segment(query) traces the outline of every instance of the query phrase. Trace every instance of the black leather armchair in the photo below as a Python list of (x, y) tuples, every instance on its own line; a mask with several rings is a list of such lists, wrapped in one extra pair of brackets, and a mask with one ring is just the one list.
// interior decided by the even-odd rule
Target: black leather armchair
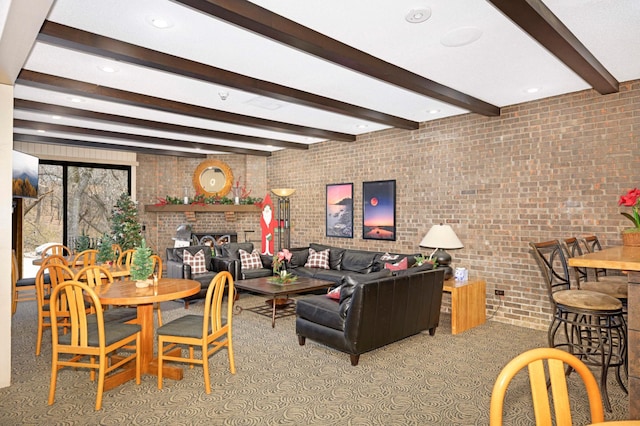
[(261, 255), (262, 268), (254, 269), (243, 269), (240, 258), (239, 250), (241, 249), (251, 254), (254, 248), (253, 243), (247, 242), (242, 243), (230, 243), (217, 246), (215, 251), (220, 254), (213, 258), (213, 270), (216, 272), (227, 271), (231, 273), (234, 281), (244, 279), (263, 277), (267, 277), (272, 275), (272, 256)]
[[(177, 278), (192, 279), (201, 283), (201, 288), (200, 292), (183, 300), (185, 304), (185, 308), (188, 308), (189, 301), (196, 299), (204, 299), (210, 282), (217, 273), (214, 269), (212, 259), (213, 259), (211, 247), (206, 245), (194, 246), (167, 248), (166, 253), (167, 258), (166, 263), (166, 276), (170, 278)], [(194, 256), (199, 250), (203, 250), (205, 256), (206, 272), (200, 273), (192, 273), (190, 265), (184, 263), (183, 258), (184, 250), (186, 250)]]
[[(327, 346), (349, 354), (353, 366), (357, 365), (361, 354), (429, 329), (429, 335), (434, 335), (439, 322), (444, 275), (444, 269), (422, 271), (404, 271), (400, 274), (365, 282), (357, 282), (353, 276), (346, 277), (340, 289), (340, 301), (331, 299), (325, 295), (315, 295), (299, 299), (296, 304), (296, 331), (300, 345), (304, 345), (307, 338)], [(369, 274), (379, 277), (382, 272), (362, 275), (365, 280)]]

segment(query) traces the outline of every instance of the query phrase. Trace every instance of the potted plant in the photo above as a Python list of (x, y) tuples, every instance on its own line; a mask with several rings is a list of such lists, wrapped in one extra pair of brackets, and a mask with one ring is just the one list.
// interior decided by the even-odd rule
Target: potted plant
[(136, 281), (136, 287), (142, 288), (147, 287), (152, 283), (149, 277), (153, 272), (153, 262), (151, 258), (152, 253), (150, 248), (146, 246), (146, 242), (143, 238), (141, 244), (133, 254), (130, 270), (130, 275), (132, 280)]
[(630, 246), (640, 246), (640, 191), (637, 187), (628, 191), (627, 194), (621, 196), (618, 204), (631, 207), (632, 211), (631, 213), (621, 212), (622, 215), (630, 220), (635, 225), (631, 228), (628, 228), (622, 231), (622, 235), (623, 245)]
[(96, 259), (98, 263), (106, 264), (110, 264), (114, 262), (116, 257), (113, 248), (113, 241), (108, 234), (103, 234), (103, 235), (98, 246), (98, 251)]

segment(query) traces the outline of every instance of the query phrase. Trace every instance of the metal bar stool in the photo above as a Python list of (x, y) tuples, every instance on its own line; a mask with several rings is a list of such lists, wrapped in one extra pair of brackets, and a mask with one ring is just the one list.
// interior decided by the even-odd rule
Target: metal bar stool
[[(627, 333), (620, 300), (606, 294), (588, 290), (571, 289), (568, 266), (561, 243), (557, 240), (539, 243), (530, 243), (536, 260), (542, 271), (553, 308), (553, 318), (548, 331), (548, 343), (550, 347), (563, 348), (580, 359), (586, 364), (601, 367), (600, 386), (605, 408), (610, 413), (611, 407), (607, 391), (607, 376), (609, 368), (616, 368), (616, 380), (626, 394), (628, 392), (620, 374), (623, 369), (627, 374)], [(571, 368), (566, 373), (570, 374)]]

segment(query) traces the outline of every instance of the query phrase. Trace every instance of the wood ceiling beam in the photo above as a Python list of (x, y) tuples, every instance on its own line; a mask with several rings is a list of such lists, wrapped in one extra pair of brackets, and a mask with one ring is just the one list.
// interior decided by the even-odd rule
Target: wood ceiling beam
[(619, 88), (619, 83), (607, 70), (558, 18), (541, 0), (489, 0), (494, 6), (565, 64), (597, 91), (601, 94), (608, 94), (618, 92)]
[(303, 150), (307, 150), (310, 146), (305, 144), (274, 139), (250, 136), (174, 124), (97, 112), (62, 106), (20, 99), (14, 99), (14, 108), (17, 110), (38, 112), (69, 117), (74, 117), (87, 119), (114, 124), (130, 125), (153, 130), (159, 130), (195, 136), (199, 136), (231, 141), (248, 143), (260, 145)]
[(50, 131), (86, 136), (116, 139), (123, 141), (131, 141), (149, 144), (162, 145), (170, 147), (182, 148), (199, 149), (211, 151), (219, 151), (232, 153), (267, 157), (272, 154), (268, 151), (264, 151), (209, 144), (196, 142), (178, 140), (126, 133), (79, 127), (55, 124), (26, 120), (14, 119), (14, 128)]
[(308, 28), (245, 0), (172, 0), (211, 16), (215, 17), (318, 57), (380, 80), (470, 111), (487, 116), (497, 116), (501, 113), (498, 107), (428, 79), (368, 54)]
[(211, 120), (259, 128), (267, 130), (332, 140), (350, 142), (355, 140), (355, 135), (348, 134), (320, 129), (237, 114), (146, 95), (121, 90), (23, 69), (16, 80), (16, 84), (56, 91), (60, 91), (78, 96), (97, 99), (172, 113)]
[(63, 146), (72, 146), (84, 148), (91, 148), (105, 150), (112, 150), (134, 152), (143, 154), (173, 156), (191, 158), (207, 158), (206, 154), (189, 153), (189, 152), (158, 149), (133, 146), (123, 146), (105, 143), (85, 141), (78, 140), (44, 136), (33, 135), (14, 133), (13, 138), (14, 141)]
[(38, 36), (38, 41), (119, 61), (126, 62), (207, 82), (226, 86), (287, 102), (358, 118), (408, 130), (414, 130), (419, 128), (420, 123), (380, 112), (262, 80), (257, 79), (179, 57), (138, 46), (46, 20)]

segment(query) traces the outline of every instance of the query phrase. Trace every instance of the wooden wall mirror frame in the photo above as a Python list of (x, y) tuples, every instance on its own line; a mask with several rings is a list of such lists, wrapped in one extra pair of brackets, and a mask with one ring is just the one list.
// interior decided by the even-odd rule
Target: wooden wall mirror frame
[(197, 194), (203, 194), (207, 196), (217, 196), (222, 197), (226, 195), (230, 192), (233, 185), (233, 175), (230, 167), (225, 163), (218, 160), (210, 159), (204, 161), (198, 165), (193, 176), (193, 184)]

